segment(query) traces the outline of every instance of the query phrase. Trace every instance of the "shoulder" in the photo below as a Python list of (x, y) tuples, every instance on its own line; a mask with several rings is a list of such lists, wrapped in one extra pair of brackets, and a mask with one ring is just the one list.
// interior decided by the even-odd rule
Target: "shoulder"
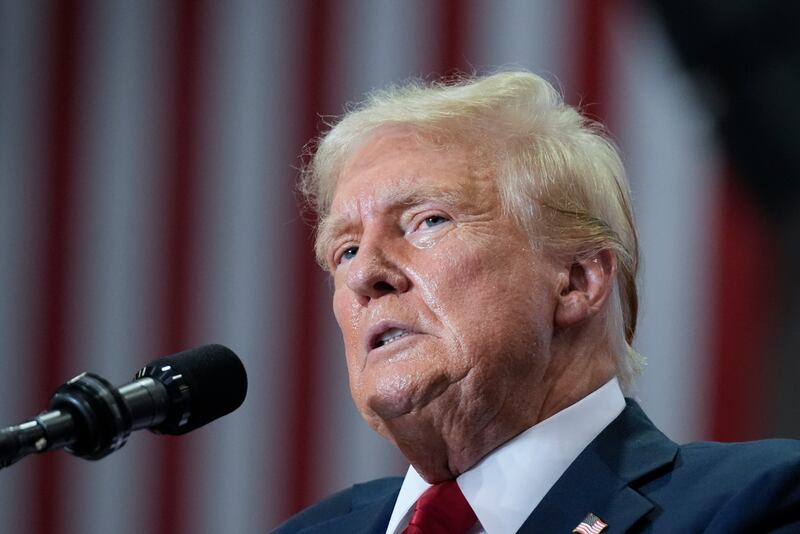
[(737, 525), (737, 531), (748, 531), (747, 527), (764, 532), (800, 521), (800, 451), (800, 440), (764, 440), (739, 443), (698, 442), (680, 446), (673, 467), (668, 476), (645, 482), (641, 488), (662, 510), (665, 517), (688, 512), (708, 526), (708, 532), (724, 531), (732, 525)]
[[(734, 481), (737, 487), (749, 480), (756, 480), (768, 473), (795, 473), (800, 467), (800, 440), (786, 439), (771, 439), (737, 443), (699, 442), (677, 445), (657, 429), (634, 400), (627, 399), (627, 407), (613, 423), (599, 436), (595, 447), (607, 461), (620, 464), (620, 457), (625, 467), (616, 471), (629, 475), (628, 480), (637, 481), (644, 474), (646, 480), (658, 479), (667, 469), (673, 481), (688, 478), (694, 486), (704, 482), (720, 485), (725, 480)], [(660, 461), (649, 461), (655, 457)]]
[(735, 443), (701, 442), (687, 444), (680, 447), (676, 460), (676, 471), (691, 475), (696, 484), (705, 482), (714, 483), (729, 481), (733, 483), (733, 487), (738, 488), (745, 484), (757, 481), (762, 482), (764, 477), (777, 481), (800, 471), (800, 441), (785, 439), (771, 439), (758, 441)]
[(710, 461), (714, 461), (721, 467), (729, 467), (737, 464), (740, 469), (742, 461), (758, 461), (752, 468), (766, 467), (773, 464), (792, 464), (800, 461), (800, 440), (788, 439), (768, 439), (756, 441), (732, 443), (710, 442), (694, 442), (680, 446), (680, 455), (686, 459)]
[[(659, 431), (634, 401), (628, 400), (628, 407), (601, 435), (590, 448), (614, 472), (634, 490), (646, 499), (652, 508), (645, 521), (653, 527), (652, 532), (767, 532), (788, 526), (800, 530), (800, 449), (800, 441), (784, 439), (734, 443), (700, 442), (678, 446)], [(583, 472), (597, 464), (585, 463)]]
[(296, 533), (348, 515), (355, 510), (383, 505), (389, 501), (393, 504), (403, 480), (401, 477), (387, 477), (356, 485), (335, 494), (307, 508), (293, 516), (272, 532), (276, 534)]

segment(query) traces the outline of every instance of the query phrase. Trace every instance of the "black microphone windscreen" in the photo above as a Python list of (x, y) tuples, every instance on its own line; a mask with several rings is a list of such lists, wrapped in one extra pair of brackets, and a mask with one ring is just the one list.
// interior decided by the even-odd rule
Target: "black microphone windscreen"
[(246, 372), (242, 363), (233, 351), (221, 345), (212, 344), (195, 348), (153, 361), (148, 366), (156, 365), (163, 366), (169, 365), (177, 372), (181, 373), (189, 389), (191, 398), (191, 413), (187, 422), (177, 430), (162, 432), (172, 434), (184, 434), (227, 414), (238, 408), (244, 400), (247, 392), (247, 379)]

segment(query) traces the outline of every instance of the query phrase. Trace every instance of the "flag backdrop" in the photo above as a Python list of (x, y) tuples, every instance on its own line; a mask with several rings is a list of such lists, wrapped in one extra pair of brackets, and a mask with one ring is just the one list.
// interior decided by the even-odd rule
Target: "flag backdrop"
[(148, 360), (211, 341), (228, 345), (242, 357), (251, 383), (245, 404), (233, 414), (179, 439), (136, 432), (123, 449), (96, 463), (58, 452), (32, 457), (0, 472), (0, 531), (41, 534), (266, 532), (303, 506), (335, 490), (372, 477), (404, 472), (400, 455), (367, 428), (350, 401), (340, 339), (329, 308), (330, 285), (313, 263), (310, 229), (299, 215), (294, 187), (304, 143), (319, 132), (322, 123), (369, 90), (411, 77), (518, 66), (538, 72), (562, 90), (568, 100), (609, 125), (629, 170), (642, 242), (641, 313), (636, 347), (649, 361), (639, 387), (641, 400), (651, 417), (675, 440), (757, 437), (769, 433), (760, 411), (768, 396), (767, 375), (778, 375), (763, 347), (766, 277), (774, 243), (759, 211), (731, 177), (735, 172), (715, 140), (712, 121), (653, 13), (635, 2), (586, 0), (426, 1), (307, 0), (303, 1), (0, 1), (0, 426), (15, 424), (44, 409), (55, 387), (80, 371), (91, 370), (118, 384), (131, 380), (136, 369)]

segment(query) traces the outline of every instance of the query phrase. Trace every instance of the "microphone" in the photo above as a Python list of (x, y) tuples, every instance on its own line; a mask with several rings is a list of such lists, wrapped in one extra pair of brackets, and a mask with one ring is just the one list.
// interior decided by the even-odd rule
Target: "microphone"
[(247, 379), (243, 364), (231, 350), (221, 345), (206, 345), (151, 361), (136, 373), (134, 381), (116, 388), (105, 379), (95, 374), (84, 372), (58, 387), (50, 401), (48, 410), (28, 421), (0, 430), (0, 468), (7, 467), (31, 453), (42, 453), (60, 448), (81, 458), (97, 460), (122, 447), (132, 431), (146, 428), (156, 433), (178, 435), (187, 433), (233, 411), (241, 405), (246, 395)]

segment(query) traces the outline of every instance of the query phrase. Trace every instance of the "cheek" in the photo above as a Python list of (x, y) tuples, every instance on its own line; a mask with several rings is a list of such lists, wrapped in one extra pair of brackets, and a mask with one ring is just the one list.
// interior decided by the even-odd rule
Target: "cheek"
[(344, 293), (337, 290), (334, 294), (333, 301), (333, 310), (343, 338), (351, 395), (360, 411), (364, 414), (364, 399), (361, 375), (362, 364), (360, 356), (361, 352), (357, 328), (356, 313), (357, 308), (354, 304)]
[(348, 299), (344, 292), (336, 291), (333, 298), (333, 311), (342, 336), (345, 351), (347, 367), (351, 377), (352, 383), (354, 370), (361, 368), (360, 358), (363, 351), (361, 347), (362, 343), (357, 326), (358, 326), (358, 306), (352, 299)]
[(341, 289), (337, 288), (334, 293), (333, 298), (333, 309), (335, 317), (346, 343), (354, 336), (357, 335), (358, 320), (359, 314), (359, 306), (346, 289)]
[(420, 277), (427, 303), (456, 338), (461, 349), (471, 352), (479, 346), (481, 351), (500, 351), (515, 346), (514, 351), (519, 351), (519, 345), (532, 344), (538, 346), (548, 335), (555, 303), (547, 282), (551, 274), (545, 264), (539, 262), (522, 246), (513, 247), (485, 239), (480, 241), (461, 240), (454, 246), (437, 250), (430, 256), (432, 260), (425, 275)]
[(487, 304), (494, 305), (501, 301), (505, 301), (518, 291), (513, 286), (515, 277), (512, 273), (520, 259), (511, 259), (491, 247), (487, 240), (476, 241), (458, 239), (444, 247), (431, 251), (417, 277), (419, 284), (423, 290), (423, 294), (431, 307), (452, 314), (480, 314), (481, 308)]

